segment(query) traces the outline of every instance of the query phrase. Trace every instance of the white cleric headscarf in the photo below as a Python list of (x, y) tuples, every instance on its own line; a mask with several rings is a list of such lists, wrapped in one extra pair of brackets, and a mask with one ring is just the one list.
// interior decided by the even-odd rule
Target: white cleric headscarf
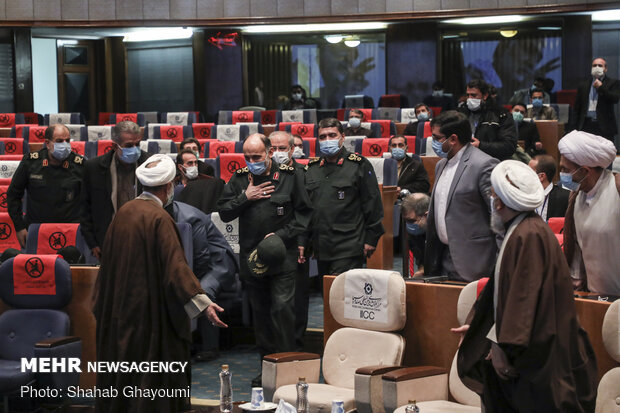
[(536, 173), (527, 165), (519, 161), (511, 160), (507, 160), (498, 164), (493, 170), (491, 176), (491, 183), (495, 192), (505, 205), (514, 210), (519, 211), (531, 211), (542, 205), (544, 198), (544, 190), (540, 181)]
[[(164, 185), (173, 180), (176, 174), (176, 167), (174, 162), (168, 155), (162, 154), (155, 154), (149, 158), (136, 169), (136, 175), (141, 184), (145, 186), (154, 187)], [(155, 162), (159, 162), (155, 165), (151, 165)]]
[(595, 167), (599, 167), (606, 168), (613, 162), (616, 156), (616, 147), (611, 141), (600, 136), (581, 131), (572, 131), (563, 137), (558, 143), (558, 148), (561, 154), (567, 159), (580, 166)]

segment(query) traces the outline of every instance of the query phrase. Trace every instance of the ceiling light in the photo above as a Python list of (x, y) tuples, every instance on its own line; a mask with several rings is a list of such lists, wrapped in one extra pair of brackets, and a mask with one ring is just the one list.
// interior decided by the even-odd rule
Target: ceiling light
[(542, 26), (537, 28), (539, 30), (556, 31), (562, 30), (562, 28), (561, 27), (547, 26)]
[(360, 42), (361, 44), (360, 40), (355, 39), (351, 39), (349, 40), (345, 40), (344, 43), (347, 47), (349, 47), (353, 48), (359, 46)]
[(513, 23), (518, 22), (525, 20), (525, 17), (520, 15), (504, 15), (502, 16), (495, 16), (475, 17), (463, 18), (447, 20), (442, 21), (442, 23), (455, 24), (471, 25), (490, 24)]
[(605, 10), (592, 12), (592, 21), (616, 21), (620, 20), (620, 9), (613, 9), (611, 10)]
[(515, 36), (518, 32), (517, 30), (500, 30), (501, 37), (502, 36), (507, 38), (511, 38)]
[(193, 28), (142, 28), (141, 30), (128, 33), (126, 33), (123, 39), (124, 42), (133, 42), (156, 41), (161, 40), (184, 39), (192, 37), (193, 33)]
[(332, 44), (336, 44), (343, 40), (343, 36), (339, 35), (328, 35), (324, 37), (326, 41)]
[(68, 40), (60, 39), (56, 41), (58, 46), (70, 45), (74, 45), (78, 44), (78, 40)]
[(323, 31), (328, 32), (358, 31), (365, 30), (375, 30), (384, 29), (387, 27), (387, 23), (379, 22), (361, 22), (359, 23), (341, 23), (319, 24), (276, 25), (265, 25), (247, 26), (242, 28), (242, 32), (247, 33), (284, 33), (307, 32), (319, 32)]

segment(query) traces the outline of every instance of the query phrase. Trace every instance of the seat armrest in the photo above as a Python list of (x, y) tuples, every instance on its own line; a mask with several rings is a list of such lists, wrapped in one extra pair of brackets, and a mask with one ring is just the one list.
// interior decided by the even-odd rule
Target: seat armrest
[(319, 355), (314, 353), (294, 352), (288, 352), (286, 353), (276, 353), (265, 356), (262, 363), (262, 385), (266, 401), (272, 401), (275, 391), (281, 386), (298, 383), (298, 377), (305, 377), (307, 383), (319, 383), (319, 378), (321, 361)]
[(356, 407), (359, 413), (383, 413), (384, 411), (382, 380), (383, 375), (393, 370), (402, 369), (402, 366), (373, 365), (359, 368), (356, 370), (354, 378), (354, 386)]
[(440, 400), (448, 400), (449, 393), (448, 380), (448, 371), (444, 368), (429, 366), (420, 366), (394, 370), (384, 374), (382, 377), (383, 401), (385, 411), (393, 411), (400, 406), (407, 404), (409, 400), (425, 401)]
[(40, 341), (35, 344), (35, 348), (52, 348), (56, 347), (70, 343), (80, 341), (80, 337), (74, 336), (68, 336), (62, 337), (51, 338)]
[(279, 363), (296, 361), (309, 360), (316, 360), (320, 359), (320, 355), (315, 353), (299, 352), (283, 352), (281, 353), (275, 353), (264, 356), (264, 360), (274, 363)]

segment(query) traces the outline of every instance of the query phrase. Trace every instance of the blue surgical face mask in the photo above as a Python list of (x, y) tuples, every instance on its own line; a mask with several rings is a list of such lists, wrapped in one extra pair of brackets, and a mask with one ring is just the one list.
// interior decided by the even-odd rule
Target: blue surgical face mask
[(421, 235), (425, 233), (425, 230), (416, 223), (410, 222), (406, 222), (406, 230), (408, 234), (413, 235)]
[(54, 142), (53, 145), (53, 151), (51, 154), (54, 158), (60, 161), (67, 159), (71, 152), (71, 147), (69, 142)]
[(141, 153), (140, 148), (136, 146), (133, 146), (129, 148), (121, 148), (121, 154), (119, 158), (122, 162), (129, 164), (135, 163), (139, 158)]
[(393, 158), (398, 161), (399, 161), (405, 158), (406, 154), (405, 150), (404, 148), (400, 148), (396, 147), (391, 149), (392, 158)]
[(261, 175), (265, 172), (267, 168), (266, 161), (261, 161), (257, 162), (246, 162), (249, 170), (253, 175)]
[(356, 129), (360, 127), (361, 123), (361, 122), (360, 118), (354, 117), (351, 118), (350, 117), (348, 123), (350, 127)]
[(521, 112), (515, 111), (516, 112), (512, 112), (513, 120), (519, 123), (523, 121), (524, 117), (524, 116)]
[(327, 139), (323, 141), (320, 141), (320, 150), (323, 155), (330, 157), (335, 155), (339, 152), (340, 148), (339, 141), (338, 139), (327, 140)]
[(579, 188), (581, 181), (579, 182), (574, 182), (573, 179), (573, 175), (581, 168), (578, 168), (578, 169), (571, 173), (564, 172), (560, 172), (560, 180), (562, 185), (566, 188), (572, 191), (577, 191)]
[(532, 100), (532, 106), (537, 109), (542, 107), (543, 105), (543, 99), (537, 98), (533, 99)]
[(429, 116), (428, 112), (421, 112), (417, 115), (417, 119), (420, 121), (424, 121), (428, 120)]
[(442, 146), (443, 146), (443, 142), (439, 142), (438, 140), (433, 139), (432, 142), (432, 147), (434, 151), (437, 155), (438, 156), (442, 158), (447, 158), (447, 153), (443, 151)]

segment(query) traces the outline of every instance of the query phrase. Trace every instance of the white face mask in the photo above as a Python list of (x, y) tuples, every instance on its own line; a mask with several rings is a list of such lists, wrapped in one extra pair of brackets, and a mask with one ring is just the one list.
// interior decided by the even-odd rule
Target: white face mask
[(604, 68), (596, 66), (597, 67), (592, 67), (591, 71), (591, 75), (596, 78), (601, 78), (604, 74)]
[(298, 101), (302, 100), (302, 94), (300, 93), (292, 93), (292, 99)]
[(480, 108), (481, 104), (481, 99), (469, 98), (467, 100), (467, 106), (470, 111), (476, 111)]
[(185, 167), (185, 176), (189, 179), (191, 180), (197, 178), (198, 174), (198, 167), (196, 166), (191, 166), (189, 167)]
[(295, 147), (293, 152), (292, 157), (295, 159), (303, 158), (305, 155), (305, 154), (301, 148), (297, 147)]
[(273, 153), (272, 158), (276, 163), (285, 165), (289, 163), (290, 159), (288, 153), (289, 152), (277, 151)]
[(349, 126), (355, 129), (360, 127), (361, 123), (361, 121), (359, 118), (355, 117), (351, 117), (348, 121)]

